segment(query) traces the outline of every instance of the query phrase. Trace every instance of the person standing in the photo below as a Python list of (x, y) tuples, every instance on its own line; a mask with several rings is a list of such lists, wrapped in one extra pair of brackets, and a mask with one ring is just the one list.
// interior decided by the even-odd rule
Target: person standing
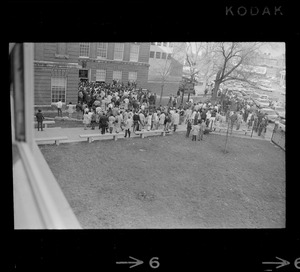
[(62, 118), (62, 105), (63, 105), (61, 100), (59, 100), (56, 104), (58, 112), (58, 116), (61, 116)]
[(211, 116), (211, 110), (208, 110), (206, 114), (206, 126), (209, 127), (210, 120)]
[(132, 116), (128, 116), (128, 117), (125, 122), (125, 128), (124, 126), (125, 132), (125, 136), (124, 136), (126, 139), (128, 133), (128, 138), (130, 138), (130, 136), (133, 124), (133, 121), (131, 117)]
[(43, 123), (44, 117), (41, 111), (41, 109), (38, 109), (38, 112), (36, 114), (37, 126), (38, 132), (40, 127), (42, 132), (43, 130)]
[(152, 117), (152, 130), (157, 130), (158, 128), (158, 115), (156, 110), (155, 110)]
[(197, 111), (193, 110), (191, 115), (192, 123), (192, 124), (196, 125), (198, 123), (194, 123), (195, 118), (196, 114), (196, 112)]
[(240, 112), (237, 114), (236, 129), (237, 130), (241, 129), (240, 128), (241, 122), (242, 124), (243, 117), (241, 113)]
[(187, 129), (186, 136), (188, 139), (192, 128), (192, 124), (191, 119), (187, 119), (186, 124), (187, 122)]
[(180, 115), (179, 121), (179, 125), (181, 125), (182, 124), (184, 120), (184, 116), (185, 112), (183, 108), (182, 107), (179, 111), (179, 117)]
[(94, 130), (96, 125), (96, 114), (95, 110), (92, 110), (91, 113), (92, 113), (91, 116), (91, 129)]
[(129, 100), (126, 96), (123, 101), (124, 101), (124, 109), (127, 110), (128, 110)]
[(78, 102), (76, 105), (77, 119), (80, 119), (78, 120), (82, 119), (81, 113), (83, 113), (82, 104)]
[(266, 133), (268, 124), (269, 124), (268, 114), (266, 112), (265, 114), (265, 118), (264, 116), (265, 120), (264, 129), (264, 133)]
[(205, 122), (201, 119), (200, 121), (199, 119), (199, 128), (200, 126), (199, 130), (199, 134), (198, 141), (203, 140), (203, 135), (206, 128), (206, 126)]
[(112, 113), (111, 113), (109, 117), (108, 116), (108, 120), (109, 126), (108, 124), (109, 128), (109, 133), (112, 134), (114, 126), (115, 118)]
[(72, 118), (72, 115), (74, 111), (74, 105), (73, 107), (72, 102), (69, 102), (68, 107), (69, 118)]
[(186, 123), (188, 119), (190, 119), (192, 114), (192, 110), (189, 108), (187, 108), (185, 112), (185, 118), (184, 122)]
[(266, 121), (265, 123), (266, 118), (263, 116), (259, 125), (258, 132), (258, 136), (261, 136), (261, 134), (265, 127)]
[(152, 113), (150, 112), (146, 118), (147, 128), (148, 131), (150, 131), (152, 124)]
[(176, 132), (177, 127), (179, 123), (180, 115), (179, 117), (179, 112), (177, 109), (176, 111), (173, 115), (173, 122), (174, 130), (172, 131)]
[(211, 114), (209, 126), (209, 129), (212, 130), (214, 124), (216, 119), (217, 110), (215, 109), (213, 109)]
[(200, 116), (200, 114), (196, 108), (196, 112), (194, 118), (194, 122), (193, 120), (194, 125), (198, 124), (198, 120)]
[(88, 111), (85, 111), (83, 117), (84, 130), (87, 130), (87, 125), (88, 127), (89, 123), (90, 120)]
[(201, 114), (201, 118), (205, 123), (207, 116), (206, 111), (207, 110), (203, 108)]
[(199, 133), (200, 127), (198, 124), (197, 125), (193, 125), (192, 128), (192, 141), (196, 141), (196, 138)]
[(229, 117), (230, 123), (230, 130), (232, 134), (233, 127), (237, 120), (237, 115), (235, 111), (234, 111), (232, 115)]
[[(134, 132), (139, 131), (140, 121), (140, 117), (138, 113), (136, 111), (133, 116), (133, 132), (136, 133)], [(129, 116), (128, 117), (129, 119)]]
[(143, 111), (140, 111), (139, 116), (140, 120), (141, 128), (140, 130), (144, 130), (145, 122), (145, 114), (144, 116)]
[(164, 123), (164, 131), (168, 132), (169, 131), (169, 127), (171, 122), (171, 115), (168, 111), (165, 116)]
[(254, 119), (253, 113), (251, 112), (250, 111), (247, 118), (248, 130), (251, 126), (252, 127)]
[(105, 134), (106, 129), (108, 125), (108, 118), (105, 113), (104, 114), (100, 116), (99, 123), (99, 129), (101, 129), (101, 134)]
[(159, 117), (159, 128), (163, 128), (164, 127), (165, 117), (166, 117), (164, 112), (161, 112), (160, 116)]
[(116, 133), (119, 133), (121, 129), (122, 118), (119, 112), (117, 112), (117, 114), (115, 118), (115, 129)]

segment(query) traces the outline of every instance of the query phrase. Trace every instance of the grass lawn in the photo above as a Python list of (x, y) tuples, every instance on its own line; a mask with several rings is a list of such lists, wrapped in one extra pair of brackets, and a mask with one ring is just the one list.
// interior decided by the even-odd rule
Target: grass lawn
[(224, 146), (225, 137), (218, 135), (205, 135), (204, 141), (193, 142), (180, 133), (179, 134), (165, 137), (134, 138), (115, 141), (105, 140), (88, 143), (61, 144), (60, 146), (44, 145), (40, 147), (61, 188), (83, 228), (225, 228), (285, 228), (285, 152), (268, 142), (233, 137), (229, 139), (228, 148), (229, 152), (225, 154), (221, 151)]

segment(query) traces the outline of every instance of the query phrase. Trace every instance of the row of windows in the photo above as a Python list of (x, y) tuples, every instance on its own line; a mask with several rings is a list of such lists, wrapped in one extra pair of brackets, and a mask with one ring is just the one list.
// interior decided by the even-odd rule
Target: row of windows
[[(124, 43), (115, 43), (114, 46), (114, 60), (123, 60), (124, 54)], [(97, 58), (102, 58), (106, 59), (107, 57), (107, 43), (97, 43)], [(138, 62), (139, 52), (139, 45), (135, 44), (131, 44), (130, 47), (130, 57), (129, 61)], [(89, 57), (90, 53), (90, 43), (80, 43), (80, 49), (79, 56), (82, 57)]]
[[(100, 69), (96, 70), (96, 81), (106, 81), (106, 70), (103, 70)], [(113, 80), (118, 80), (122, 81), (122, 71), (113, 71)], [(136, 81), (137, 79), (137, 72), (128, 72), (128, 81)]]
[(170, 42), (151, 42), (151, 45), (163, 46), (168, 47), (173, 47), (174, 45), (174, 43)]
[[(60, 99), (64, 104), (66, 101), (67, 77), (51, 77), (51, 103), (55, 103), (59, 101)], [(96, 70), (96, 81), (106, 81), (106, 70), (104, 70), (98, 69), (100, 70)], [(113, 80), (118, 80), (122, 81), (122, 71), (113, 71)], [(134, 83), (137, 79), (137, 72), (129, 72), (128, 77), (128, 81), (134, 81)]]
[(168, 54), (164, 52), (160, 52), (150, 51), (150, 55), (149, 56), (150, 58), (161, 59), (171, 59), (171, 54)]

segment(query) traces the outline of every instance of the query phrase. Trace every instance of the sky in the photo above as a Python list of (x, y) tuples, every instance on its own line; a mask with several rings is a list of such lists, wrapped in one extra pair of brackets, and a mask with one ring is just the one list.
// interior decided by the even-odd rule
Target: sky
[(272, 46), (268, 46), (268, 45), (262, 47), (261, 49), (263, 53), (269, 53), (272, 55), (270, 56), (276, 57), (281, 55), (285, 53), (285, 43), (283, 42), (279, 42), (275, 43), (272, 43)]
[[(261, 51), (264, 53), (270, 53), (272, 57), (277, 57), (285, 53), (285, 43), (283, 42), (273, 42), (271, 43), (269, 42), (267, 43), (261, 47)], [(193, 52), (195, 50), (194, 43), (192, 43), (192, 48)]]

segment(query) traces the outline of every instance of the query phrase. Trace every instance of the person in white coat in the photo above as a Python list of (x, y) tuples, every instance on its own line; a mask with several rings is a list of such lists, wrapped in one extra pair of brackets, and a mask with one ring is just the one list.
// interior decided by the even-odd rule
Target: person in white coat
[(180, 118), (178, 110), (176, 110), (176, 111), (173, 115), (173, 122), (174, 130), (173, 131), (175, 132), (179, 123), (179, 118)]
[(130, 139), (130, 135), (132, 130), (133, 124), (133, 120), (130, 115), (129, 115), (125, 122), (125, 128), (124, 126), (125, 132), (125, 137), (124, 135), (125, 139), (127, 136), (127, 134)]
[(90, 124), (90, 120), (89, 115), (87, 111), (86, 110), (83, 116), (84, 131), (85, 130), (86, 130), (88, 125)]
[(146, 118), (147, 130), (148, 131), (150, 131), (152, 123), (152, 113), (150, 112)]
[(165, 114), (166, 113), (162, 112), (159, 117), (159, 126), (160, 128), (164, 128)]
[(152, 116), (152, 130), (156, 130), (158, 129), (159, 121), (158, 123), (159, 119), (158, 121), (158, 115), (156, 111), (155, 110)]

